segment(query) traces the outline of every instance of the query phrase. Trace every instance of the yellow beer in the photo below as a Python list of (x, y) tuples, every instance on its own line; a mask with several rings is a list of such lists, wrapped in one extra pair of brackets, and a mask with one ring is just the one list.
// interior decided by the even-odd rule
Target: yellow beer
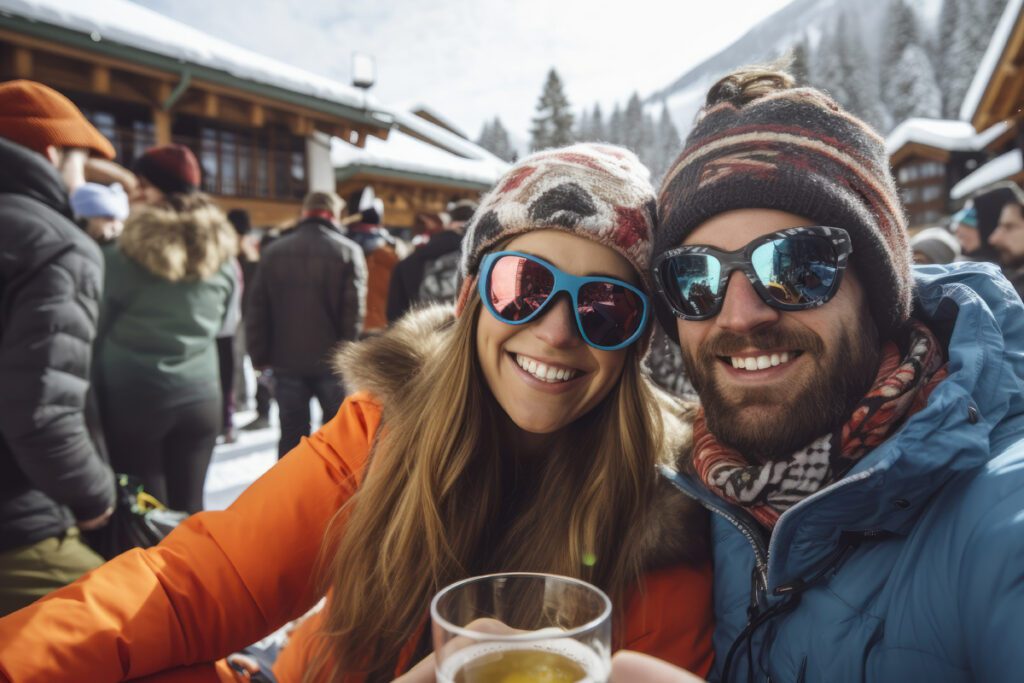
[(553, 642), (528, 645), (507, 643), (472, 646), (463, 650), (447, 662), (439, 679), (445, 683), (603, 683), (606, 679), (601, 662), (592, 651), (571, 642)]

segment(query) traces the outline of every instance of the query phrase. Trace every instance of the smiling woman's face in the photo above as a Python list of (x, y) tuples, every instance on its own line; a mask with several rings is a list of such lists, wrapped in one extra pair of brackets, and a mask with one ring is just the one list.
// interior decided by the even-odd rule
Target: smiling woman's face
[[(605, 351), (590, 347), (580, 335), (572, 305), (564, 292), (533, 321), (520, 325), (510, 325), (499, 320), (483, 308), (478, 319), (476, 342), (478, 356), (488, 386), (499, 404), (515, 425), (530, 434), (547, 434), (557, 432), (588, 412), (604, 399), (619, 380), (629, 350)], [(637, 275), (627, 260), (613, 250), (590, 240), (557, 230), (539, 230), (514, 238), (503, 248), (537, 256), (568, 273), (581, 276), (599, 274), (638, 284)]]

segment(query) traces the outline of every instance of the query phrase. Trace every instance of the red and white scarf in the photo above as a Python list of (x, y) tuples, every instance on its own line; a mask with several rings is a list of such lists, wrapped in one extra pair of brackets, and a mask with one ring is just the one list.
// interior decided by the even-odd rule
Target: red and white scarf
[(702, 408), (695, 421), (692, 469), (707, 488), (724, 499), (743, 506), (766, 528), (771, 529), (784, 511), (806, 497), (842, 478), (858, 460), (884, 441), (909, 417), (925, 406), (932, 390), (948, 375), (940, 343), (923, 323), (915, 321), (909, 334), (908, 353), (903, 357), (896, 344), (890, 340), (883, 345), (880, 367), (872, 387), (857, 405), (848, 421), (833, 433), (823, 435), (785, 460), (753, 465), (739, 453), (719, 443), (707, 429)]

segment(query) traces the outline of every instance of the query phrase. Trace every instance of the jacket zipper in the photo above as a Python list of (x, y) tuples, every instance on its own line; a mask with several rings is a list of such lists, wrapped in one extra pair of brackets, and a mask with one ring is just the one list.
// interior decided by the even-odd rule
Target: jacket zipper
[(739, 530), (749, 543), (754, 553), (755, 565), (755, 577), (752, 588), (751, 605), (760, 607), (764, 604), (767, 593), (768, 562), (770, 555), (770, 548), (766, 549), (756, 530), (752, 529), (738, 517), (727, 511), (705, 501), (687, 489), (678, 472), (666, 466), (661, 466), (661, 473), (668, 478), (678, 490), (697, 502), (710, 511), (726, 520)]

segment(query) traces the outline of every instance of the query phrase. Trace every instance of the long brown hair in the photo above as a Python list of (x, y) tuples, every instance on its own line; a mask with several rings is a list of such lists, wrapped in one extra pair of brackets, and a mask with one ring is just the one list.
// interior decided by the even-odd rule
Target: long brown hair
[(516, 444), (500, 437), (506, 416), (492, 396), (480, 369), (475, 344), (476, 322), (483, 306), (474, 294), (460, 317), (443, 332), (438, 352), (385, 407), (363, 485), (337, 515), (325, 542), (327, 558), (325, 588), (334, 592), (326, 607), (320, 652), (306, 680), (339, 679), (343, 673), (371, 671), (370, 680), (391, 680), (404, 646), (423, 627), (432, 594), (458, 578), (495, 571), (542, 571), (582, 578), (606, 589), (616, 601), (641, 573), (641, 543), (656, 482), (656, 463), (666, 429), (659, 401), (641, 371), (638, 344), (629, 348), (621, 378), (601, 403), (562, 432), (547, 455), (516, 459)]

